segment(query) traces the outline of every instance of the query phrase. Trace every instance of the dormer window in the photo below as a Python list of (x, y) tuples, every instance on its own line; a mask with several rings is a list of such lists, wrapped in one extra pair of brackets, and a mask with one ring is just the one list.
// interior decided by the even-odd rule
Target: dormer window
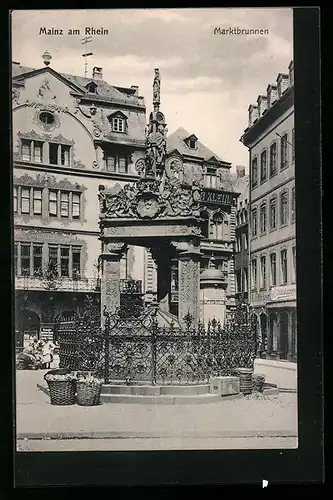
[(122, 112), (118, 112), (113, 114), (108, 117), (111, 127), (112, 132), (122, 133), (126, 133), (127, 131), (127, 118)]
[(92, 82), (91, 82), (86, 85), (86, 87), (88, 92), (91, 93), (97, 94), (97, 89), (98, 85), (96, 83)]
[(190, 149), (196, 149), (196, 146), (198, 138), (194, 135), (192, 135), (185, 139), (185, 142)]

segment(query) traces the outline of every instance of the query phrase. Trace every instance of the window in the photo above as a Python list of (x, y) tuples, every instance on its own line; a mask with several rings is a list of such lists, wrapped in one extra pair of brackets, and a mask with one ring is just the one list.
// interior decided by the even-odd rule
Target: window
[(26, 276), (30, 275), (30, 270), (31, 250), (31, 245), (29, 244), (22, 244), (20, 245), (21, 249), (21, 275)]
[(127, 173), (128, 171), (128, 161), (127, 157), (123, 155), (119, 155), (118, 160), (118, 169), (119, 173)]
[(273, 177), (277, 172), (277, 144), (275, 141), (270, 147), (270, 177)]
[(60, 145), (61, 151), (61, 165), (64, 166), (69, 166), (70, 162), (70, 147), (66, 145)]
[(280, 196), (280, 224), (283, 225), (287, 224), (288, 220), (288, 196), (286, 191), (283, 191)]
[(214, 230), (213, 239), (222, 240), (223, 240), (223, 223), (224, 219), (222, 214), (218, 213), (217, 213), (213, 215)]
[(251, 187), (253, 188), (257, 186), (258, 180), (258, 165), (257, 158), (255, 158), (252, 160), (251, 177)]
[(51, 190), (49, 190), (49, 216), (52, 217), (57, 217), (58, 211), (57, 195), (57, 191)]
[(108, 172), (116, 172), (116, 157), (113, 155), (107, 154), (106, 157), (106, 168)]
[(296, 281), (296, 246), (293, 246), (292, 249), (292, 270), (293, 274), (292, 275), (292, 280), (294, 284)]
[(106, 151), (104, 155), (105, 161), (106, 170), (109, 172), (119, 173), (123, 174), (127, 174), (128, 172), (128, 168), (129, 160), (128, 155), (120, 153), (118, 154), (112, 152), (108, 152)]
[(295, 159), (295, 130), (293, 127), (292, 132), (292, 163), (294, 163)]
[(281, 254), (281, 284), (287, 284), (288, 279), (288, 275), (287, 256), (287, 250), (282, 250), (280, 256)]
[(38, 276), (40, 274), (42, 267), (42, 249), (43, 249), (42, 245), (38, 244), (33, 244), (33, 272), (34, 276)]
[(57, 165), (58, 163), (58, 144), (50, 143), (49, 146), (49, 164)]
[(66, 145), (54, 143), (49, 143), (49, 164), (53, 165), (70, 166), (70, 149), (71, 149), (69, 145)]
[(81, 193), (77, 193), (68, 191), (63, 191), (49, 190), (49, 217), (57, 217), (69, 219), (80, 219), (81, 213)]
[(63, 277), (70, 277), (76, 279), (80, 278), (81, 270), (81, 247), (76, 246), (64, 245), (49, 245), (49, 268), (57, 271), (58, 274)]
[(261, 153), (260, 170), (260, 181), (261, 183), (266, 181), (267, 179), (267, 152), (266, 150)]
[(260, 233), (265, 233), (266, 231), (266, 203), (263, 203), (260, 208)]
[(88, 92), (91, 93), (97, 93), (97, 85), (93, 82), (89, 83), (86, 87)]
[(81, 195), (77, 193), (73, 193), (72, 196), (72, 218), (75, 219), (79, 219), (80, 217), (80, 209)]
[(41, 189), (33, 188), (33, 214), (36, 215), (41, 215), (42, 213), (42, 191)]
[(120, 279), (127, 279), (127, 275), (128, 269), (127, 271), (128, 264), (127, 253), (121, 258), (120, 263)]
[(241, 272), (241, 282), (242, 292), (247, 292), (247, 269), (243, 268)]
[(287, 167), (288, 167), (288, 136), (289, 135), (285, 134), (281, 137), (281, 170)]
[(252, 237), (256, 237), (257, 235), (257, 210), (255, 207), (252, 211)]
[(30, 188), (21, 187), (21, 213), (24, 214), (30, 214)]
[(196, 147), (196, 140), (194, 139), (190, 139), (189, 142), (189, 148), (191, 149), (195, 149)]
[(18, 273), (18, 244), (14, 244), (14, 272), (16, 276)]
[(14, 213), (17, 213), (18, 211), (18, 187), (16, 186), (14, 186), (13, 191), (13, 209)]
[(48, 112), (42, 111), (39, 116), (39, 120), (44, 124), (46, 124), (50, 125), (54, 123), (55, 119), (53, 114)]
[(296, 213), (295, 196), (295, 187), (293, 187), (291, 191), (291, 221), (294, 222), (296, 217)]
[(70, 251), (70, 247), (68, 247), (62, 246), (64, 247), (60, 247), (60, 275), (64, 277), (69, 277), (69, 263)]
[(260, 289), (265, 289), (266, 287), (266, 257), (264, 256), (263, 255), (260, 259)]
[(275, 196), (270, 199), (270, 229), (272, 230), (276, 229), (276, 196)]
[(205, 174), (204, 178), (205, 182), (205, 186), (211, 188), (215, 188), (216, 190), (217, 184), (217, 178), (215, 174), (208, 174), (210, 175)]
[(30, 140), (22, 139), (21, 144), (21, 157), (23, 161), (29, 161), (31, 160), (30, 153), (30, 146), (31, 142)]
[(22, 139), (21, 144), (21, 157), (23, 161), (29, 161), (37, 163), (42, 163), (43, 159), (42, 155), (43, 149), (43, 143), (39, 141), (30, 140), (26, 139)]
[(117, 132), (125, 132), (125, 119), (121, 117), (113, 117), (112, 120), (112, 131)]
[(272, 286), (276, 286), (277, 269), (276, 266), (276, 255), (277, 254), (273, 253), (270, 255), (270, 259), (271, 277), (271, 284)]
[(254, 259), (251, 261), (252, 277), (252, 289), (257, 289), (257, 261), (258, 260)]
[(60, 213), (62, 218), (69, 218), (69, 192), (61, 192), (60, 195)]
[(72, 247), (72, 268), (73, 278), (78, 278), (80, 277), (81, 269), (81, 251), (80, 247)]
[(248, 237), (247, 233), (243, 233), (242, 236), (243, 243), (242, 248), (245, 250), (249, 249), (248, 248)]

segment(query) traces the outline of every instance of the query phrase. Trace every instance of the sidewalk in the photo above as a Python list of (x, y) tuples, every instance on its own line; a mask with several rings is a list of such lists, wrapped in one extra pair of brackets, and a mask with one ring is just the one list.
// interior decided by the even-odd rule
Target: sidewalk
[(41, 381), (45, 372), (37, 371), (18, 371), (16, 375), (17, 379), (17, 439), (68, 439), (72, 438), (101, 439), (125, 439), (129, 441), (156, 438), (160, 441), (165, 439), (182, 440), (200, 439), (213, 438), (218, 440), (222, 438), (271, 437), (289, 438), (297, 436), (297, 394), (280, 394), (276, 396), (250, 396), (235, 400), (221, 401), (207, 404), (189, 405), (106, 404), (95, 407), (81, 407), (77, 406), (59, 407), (50, 405), (48, 396), (37, 389), (36, 384)]
[(255, 359), (255, 373), (263, 373), (266, 377), (266, 382), (277, 384), (277, 385), (280, 390), (297, 391), (297, 363), (295, 363), (284, 361), (280, 361), (260, 359)]

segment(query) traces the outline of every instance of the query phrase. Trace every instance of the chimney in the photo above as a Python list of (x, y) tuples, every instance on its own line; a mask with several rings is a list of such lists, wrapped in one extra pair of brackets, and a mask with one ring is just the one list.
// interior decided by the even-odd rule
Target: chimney
[(290, 86), (293, 86), (294, 84), (294, 65), (293, 61), (291, 61), (288, 67), (289, 71), (289, 78)]
[(238, 179), (245, 176), (245, 166), (241, 165), (237, 165), (236, 168), (237, 179)]
[(131, 88), (132, 89), (136, 91), (132, 94), (136, 97), (138, 97), (139, 89), (139, 87), (135, 85), (132, 85)]
[(259, 118), (262, 116), (267, 109), (267, 97), (263, 95), (259, 95), (257, 99), (258, 112)]
[(93, 70), (93, 76), (92, 74), (93, 79), (103, 79), (103, 68), (99, 67), (94, 67)]
[(258, 107), (255, 105), (250, 105), (249, 110), (248, 108), (249, 116), (249, 127), (251, 127), (258, 118)]
[(286, 74), (279, 73), (278, 77), (277, 78), (277, 84), (278, 94), (280, 98), (282, 95), (289, 86), (289, 76), (290, 75)]
[(278, 98), (278, 94), (277, 87), (276, 85), (268, 85), (267, 90), (267, 107), (269, 108), (276, 102)]

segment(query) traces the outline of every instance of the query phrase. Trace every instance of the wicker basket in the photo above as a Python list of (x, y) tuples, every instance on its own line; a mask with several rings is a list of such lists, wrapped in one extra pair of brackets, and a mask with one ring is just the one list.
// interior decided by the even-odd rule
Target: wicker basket
[(76, 391), (76, 387), (75, 380), (48, 380), (48, 375), (66, 375), (72, 373), (68, 370), (62, 369), (48, 371), (44, 376), (44, 378), (48, 385), (51, 405), (72, 405), (76, 403), (76, 399), (75, 395)]
[(244, 394), (245, 395), (251, 394), (252, 393), (253, 385), (253, 371), (252, 369), (244, 368), (237, 368), (236, 371), (239, 377), (240, 381), (240, 392)]
[(83, 382), (77, 382), (77, 404), (81, 406), (95, 406), (100, 404), (100, 398), (102, 386), (102, 383), (98, 384), (98, 383), (94, 384)]
[(257, 392), (263, 392), (263, 389), (265, 381), (265, 375), (261, 374), (254, 374), (253, 377), (253, 390)]

